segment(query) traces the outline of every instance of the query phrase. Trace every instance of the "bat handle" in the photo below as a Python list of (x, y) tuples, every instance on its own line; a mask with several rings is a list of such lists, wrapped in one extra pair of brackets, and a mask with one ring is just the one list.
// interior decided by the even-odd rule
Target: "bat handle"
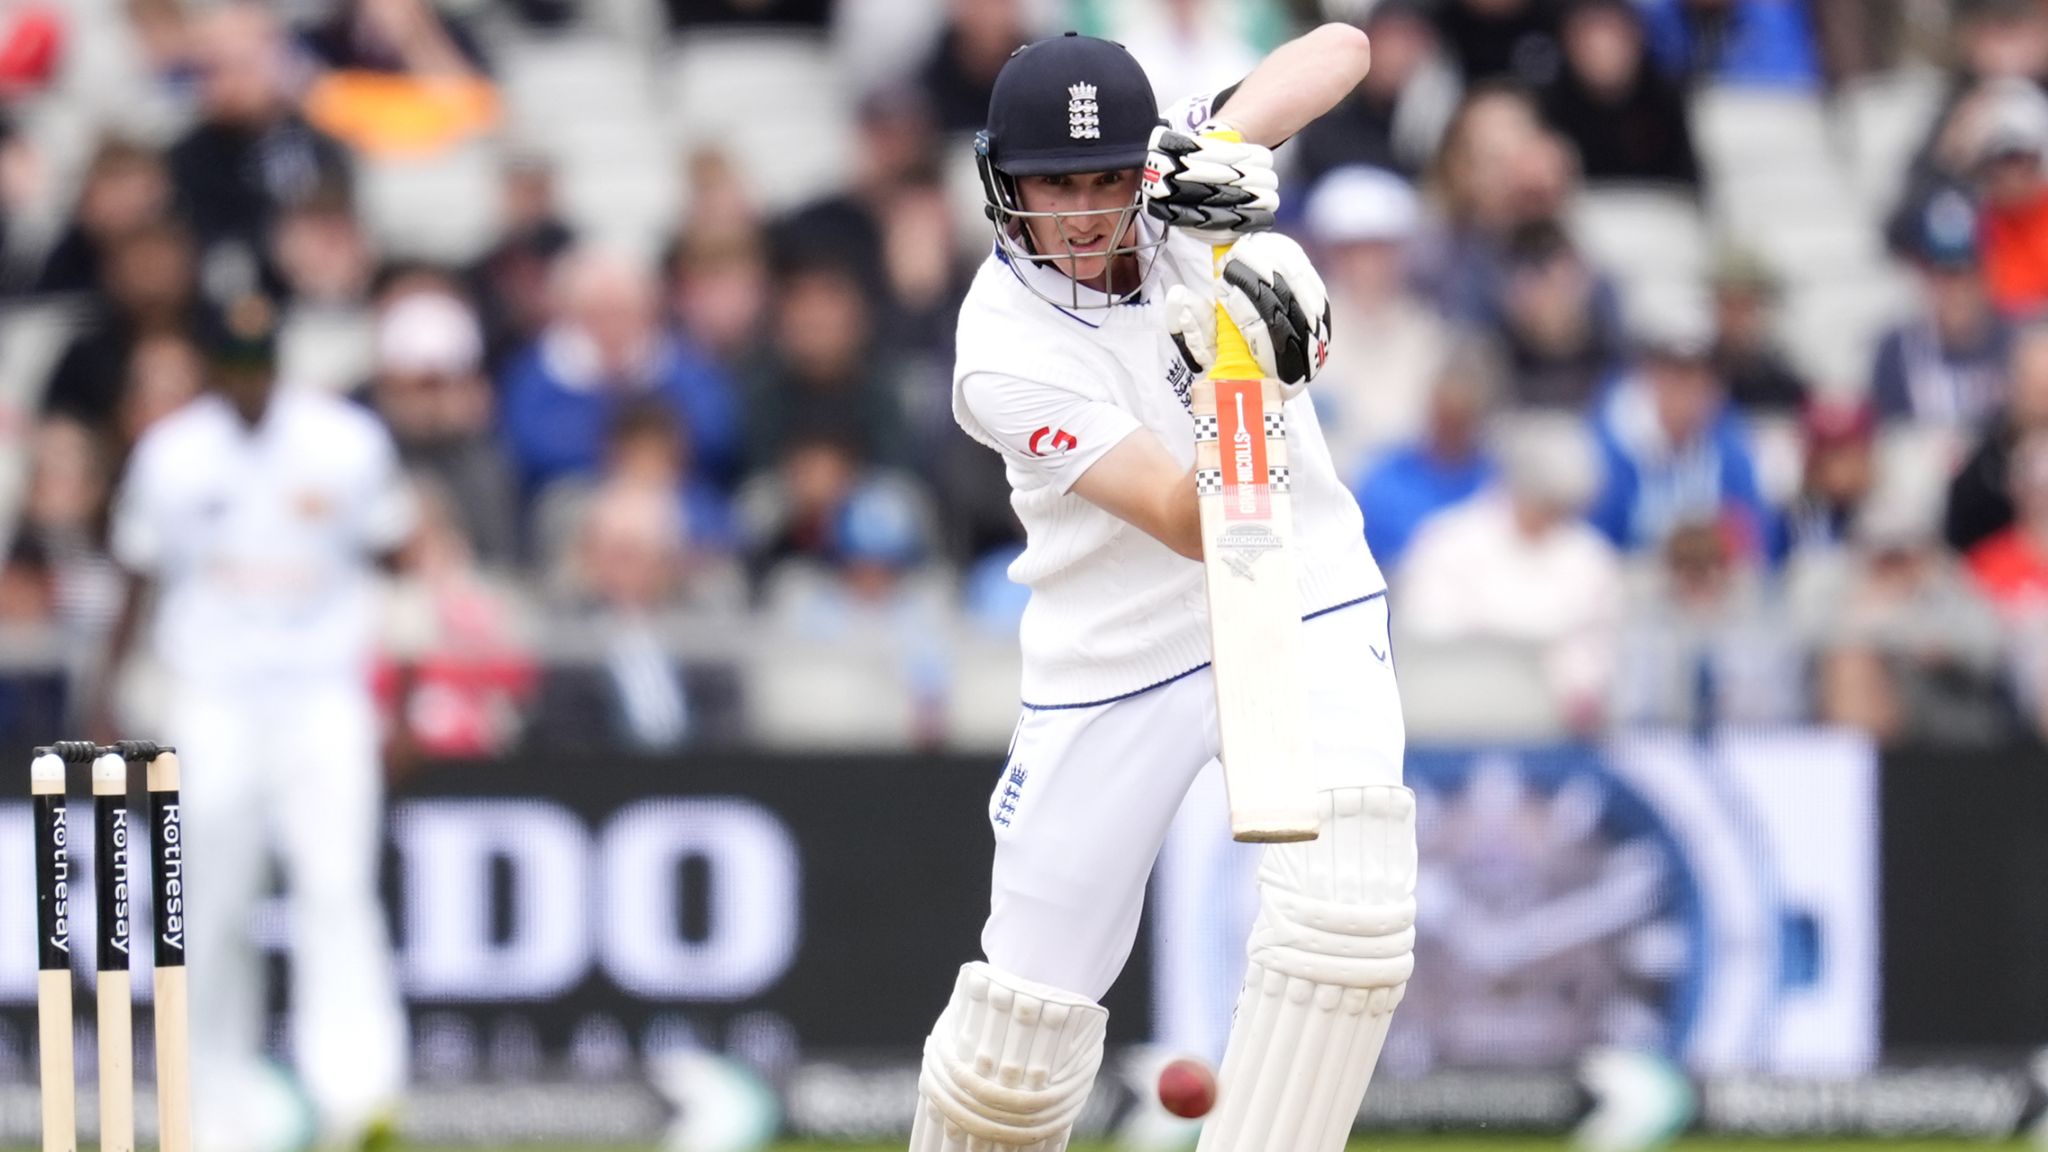
[(1210, 370), (1211, 379), (1259, 380), (1264, 375), (1239, 327), (1224, 305), (1220, 289), (1224, 264), (1233, 244), (1224, 244), (1213, 247), (1213, 265), (1219, 288), (1215, 304), (1217, 340), (1215, 361)]
[[(1210, 374), (1213, 379), (1261, 379), (1263, 375), (1241, 331), (1224, 306), (1219, 291), (1216, 303), (1217, 355)], [(1220, 287), (1223, 279), (1223, 272), (1234, 242), (1212, 246), (1212, 273)], [(1235, 142), (1242, 141), (1242, 134), (1234, 129), (1216, 128), (1203, 134), (1213, 138)]]
[(1242, 333), (1219, 299), (1215, 306), (1217, 313), (1217, 346), (1216, 359), (1210, 371), (1211, 378), (1223, 380), (1261, 380), (1265, 374), (1254, 357)]

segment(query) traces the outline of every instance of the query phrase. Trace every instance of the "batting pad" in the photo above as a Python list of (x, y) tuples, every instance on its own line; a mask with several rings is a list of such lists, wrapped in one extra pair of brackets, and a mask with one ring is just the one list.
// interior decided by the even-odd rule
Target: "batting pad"
[(1402, 787), (1376, 786), (1322, 792), (1322, 827), (1317, 841), (1268, 847), (1260, 867), (1261, 908), (1248, 945), (1249, 963), (1219, 1079), (1219, 1101), (1202, 1132), (1197, 1152), (1337, 1152), (1344, 1147), (1413, 965), (1416, 859), (1413, 793)]
[(1102, 1059), (1107, 1012), (1096, 1003), (1072, 993), (1019, 978), (981, 961), (963, 966), (953, 994), (926, 1043), (919, 1085), (921, 1098), (909, 1146), (911, 1152), (1063, 1152), (1074, 1121), (1087, 1100)]

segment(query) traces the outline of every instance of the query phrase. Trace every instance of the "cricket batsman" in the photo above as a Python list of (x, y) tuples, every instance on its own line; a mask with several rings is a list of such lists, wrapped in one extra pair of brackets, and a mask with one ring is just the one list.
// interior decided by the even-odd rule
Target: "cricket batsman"
[[(990, 811), (996, 845), (983, 960), (966, 964), (926, 1044), (911, 1152), (1064, 1148), (1101, 1063), (1107, 1012), (1098, 1004), (1130, 954), (1153, 861), (1190, 781), (1219, 754), (1189, 387), (1216, 359), (1218, 296), (1267, 376), (1281, 381), (1292, 471), (1305, 734), (1320, 813), (1318, 840), (1266, 848), (1248, 966), (1201, 1152), (1334, 1152), (1344, 1145), (1413, 964), (1414, 798), (1402, 784), (1404, 734), (1389, 644), (1384, 580), (1364, 541), (1360, 511), (1335, 471), (1305, 389), (1321, 365), (1330, 335), (1325, 288), (1300, 247), (1271, 229), (1279, 197), (1270, 149), (1334, 106), (1367, 72), (1370, 45), (1356, 28), (1330, 24), (1278, 48), (1238, 85), (1158, 115), (1143, 68), (1118, 44), (1070, 34), (1020, 48), (999, 75), (976, 149), (996, 246), (977, 274), (960, 316), (953, 409), (966, 433), (1002, 455), (1028, 543), (1009, 575), (1031, 589), (1021, 628), (1023, 711)], [(1219, 283), (1212, 246), (1232, 243)]]
[(106, 668), (117, 668), (136, 630), (138, 606), (154, 598), (153, 653), (174, 681), (164, 730), (184, 762), (195, 1146), (210, 1152), (262, 1152), (278, 1144), (277, 1091), (264, 1071), (265, 963), (248, 930), (275, 855), (281, 862), (290, 899), (292, 1042), (297, 1074), (316, 1112), (321, 1147), (349, 1147), (374, 1132), (397, 1102), (405, 1067), (405, 1026), (376, 882), (383, 791), (368, 666), (375, 623), (375, 566), (409, 539), (415, 514), (392, 444), (373, 416), (314, 388), (293, 388), (274, 377), (276, 309), (261, 295), (246, 295), (210, 313), (203, 325), (210, 389), (150, 429), (135, 451), (117, 503), (112, 539), (115, 556), (130, 575), (129, 597)]

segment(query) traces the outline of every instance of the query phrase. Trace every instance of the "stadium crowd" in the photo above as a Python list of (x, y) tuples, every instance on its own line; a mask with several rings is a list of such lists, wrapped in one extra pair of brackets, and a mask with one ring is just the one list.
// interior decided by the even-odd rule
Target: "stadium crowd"
[[(965, 157), (997, 69), (1018, 44), (1065, 26), (1122, 39), (1168, 99), (1224, 84), (1309, 20), (1355, 20), (1373, 36), (1375, 68), (1346, 103), (1285, 148), (1284, 224), (1315, 251), (1334, 298), (1334, 359), (1313, 397), (1389, 579), (1408, 692), (1426, 730), (1477, 733), (1519, 708), (1559, 735), (1635, 726), (1846, 724), (1885, 740), (1985, 745), (2048, 728), (2048, 100), (2048, 2), (2025, 0), (953, 0), (672, 0), (644, 6), (560, 0), (0, 1), (0, 224), (14, 421), (0, 451), (28, 474), (7, 529), (0, 612), (8, 637), (50, 636), (55, 678), (16, 666), (0, 688), (0, 729), (28, 733), (60, 721), (120, 595), (104, 538), (109, 496), (138, 437), (204, 387), (224, 312), (258, 303), (283, 383), (350, 394), (391, 430), (426, 514), (393, 582), (389, 652), (378, 674), (396, 746), (444, 756), (487, 753), (521, 741), (591, 741), (600, 715), (619, 744), (654, 749), (752, 738), (748, 682), (701, 637), (886, 638), (877, 672), (931, 715), (952, 687), (951, 636), (1013, 637), (1022, 592), (1003, 575), (1019, 544), (999, 460), (955, 429), (948, 404), (954, 311), (988, 242)], [(1802, 217), (1760, 148), (1780, 107), (1838, 126), (1867, 104), (1893, 148)], [(566, 98), (621, 85), (695, 132), (655, 132)], [(1600, 232), (1634, 203), (1706, 240), (1674, 273), (1662, 232)], [(1863, 326), (1793, 302), (1853, 293), (1893, 285)], [(1866, 273), (1800, 241), (1846, 230), (1871, 251)], [(1854, 167), (1800, 143), (1802, 163)], [(59, 334), (40, 358), (21, 333)], [(764, 62), (753, 88), (732, 60)]]

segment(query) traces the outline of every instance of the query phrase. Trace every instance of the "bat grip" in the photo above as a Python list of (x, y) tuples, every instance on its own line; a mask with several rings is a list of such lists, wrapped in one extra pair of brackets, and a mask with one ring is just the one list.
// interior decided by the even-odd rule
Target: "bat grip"
[[(1224, 268), (1233, 244), (1223, 244), (1212, 247), (1212, 272), (1219, 287), (1216, 304), (1217, 348), (1216, 360), (1210, 371), (1211, 379), (1260, 379), (1263, 375), (1241, 331), (1222, 303), (1221, 290)], [(1203, 135), (1234, 142), (1242, 141), (1242, 134), (1233, 129), (1215, 128)]]
[(1217, 318), (1217, 348), (1216, 359), (1210, 370), (1211, 379), (1246, 380), (1260, 380), (1264, 375), (1240, 329), (1220, 301), (1216, 304)]

